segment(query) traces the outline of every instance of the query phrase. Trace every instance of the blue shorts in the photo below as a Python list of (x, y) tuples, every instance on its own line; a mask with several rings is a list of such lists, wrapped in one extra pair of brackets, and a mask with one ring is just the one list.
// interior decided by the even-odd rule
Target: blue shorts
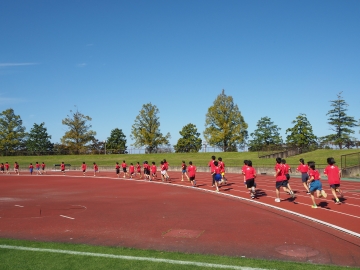
[(29, 169), (30, 171), (31, 174), (33, 171), (33, 169), (32, 168)]
[(315, 180), (311, 182), (310, 185), (310, 189), (309, 187), (310, 192), (313, 192), (317, 190), (321, 191), (322, 189), (322, 184), (320, 180)]
[(186, 169), (184, 170), (182, 170), (183, 175), (185, 172), (186, 174)]
[(217, 181), (217, 182), (221, 180), (222, 178), (221, 174), (215, 174), (214, 177), (215, 181)]
[(302, 180), (303, 184), (305, 181), (306, 183), (309, 177), (307, 173), (302, 173)]

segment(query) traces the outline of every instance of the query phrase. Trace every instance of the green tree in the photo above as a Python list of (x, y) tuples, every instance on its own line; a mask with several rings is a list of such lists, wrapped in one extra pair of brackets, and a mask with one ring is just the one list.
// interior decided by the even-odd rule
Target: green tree
[(250, 152), (251, 151), (258, 151), (262, 150), (266, 148), (274, 147), (282, 145), (283, 142), (279, 132), (282, 129), (273, 123), (269, 117), (262, 117), (257, 123), (257, 129), (252, 133), (250, 135), (252, 138), (252, 140), (249, 140), (248, 144)]
[(307, 148), (316, 146), (317, 144), (317, 138), (313, 133), (312, 127), (306, 116), (306, 114), (299, 114), (293, 122), (292, 120), (293, 127), (286, 130), (286, 134), (290, 133), (286, 138), (286, 143), (289, 145), (297, 147), (303, 150)]
[(337, 100), (330, 101), (332, 109), (328, 111), (327, 115), (329, 116), (328, 120), (328, 124), (332, 126), (331, 130), (332, 130), (336, 133), (325, 136), (330, 140), (333, 141), (336, 146), (337, 144), (341, 150), (343, 147), (349, 140), (350, 135), (355, 132), (350, 128), (358, 126), (357, 122), (354, 118), (347, 115), (346, 113), (348, 104), (345, 101), (341, 95), (342, 93), (341, 91), (337, 96)]
[(112, 130), (110, 134), (110, 137), (108, 137), (106, 142), (106, 146), (108, 153), (112, 153), (113, 152), (122, 154), (125, 153), (125, 152), (127, 148), (126, 144), (127, 142), (126, 137), (121, 129), (116, 128)]
[(164, 137), (160, 131), (160, 126), (159, 117), (157, 116), (159, 112), (158, 108), (150, 103), (147, 104), (144, 104), (139, 114), (136, 118), (134, 124), (132, 125), (132, 129), (130, 137), (135, 141), (132, 145), (136, 147), (141, 147), (146, 146), (146, 153), (153, 153), (158, 151), (159, 146), (165, 145), (169, 145), (169, 140), (171, 137), (169, 132)]
[(48, 135), (47, 130), (44, 126), (44, 122), (39, 125), (35, 123), (34, 124), (29, 133), (26, 142), (27, 151), (38, 152), (40, 155), (42, 151), (43, 152), (51, 151), (53, 149), (53, 145), (50, 141), (51, 137), (52, 136)]
[(87, 122), (92, 120), (92, 118), (83, 114), (78, 111), (74, 112), (71, 109), (71, 115), (66, 118), (62, 120), (62, 124), (68, 126), (68, 131), (66, 131), (64, 136), (61, 139), (61, 143), (65, 145), (71, 152), (78, 154), (87, 149), (87, 144), (93, 141), (96, 134), (97, 133), (89, 128), (93, 127), (89, 124)]
[(185, 126), (184, 126), (180, 132), (179, 132), (182, 137), (179, 139), (176, 145), (174, 145), (175, 152), (199, 152), (202, 146), (202, 140), (199, 138), (200, 134), (197, 130), (196, 126), (190, 123)]
[(234, 102), (232, 96), (227, 96), (224, 90), (222, 90), (222, 94), (218, 95), (213, 104), (213, 106), (209, 107), (206, 115), (204, 135), (207, 142), (212, 146), (218, 147), (225, 152), (237, 150), (237, 146), (243, 144), (248, 136), (247, 130), (248, 126), (245, 121), (238, 107)]
[(20, 149), (24, 146), (24, 142), (26, 138), (26, 134), (25, 130), (26, 130), (24, 126), (22, 126), (22, 121), (20, 115), (15, 115), (14, 110), (11, 108), (0, 113), (0, 151), (6, 154)]

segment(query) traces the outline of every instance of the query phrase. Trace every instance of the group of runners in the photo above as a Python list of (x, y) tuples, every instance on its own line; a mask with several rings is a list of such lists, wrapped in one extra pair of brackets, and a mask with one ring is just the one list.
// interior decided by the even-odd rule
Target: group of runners
[[(41, 175), (46, 173), (46, 169), (45, 171), (46, 166), (44, 162), (41, 163), (37, 162), (36, 161), (35, 166), (31, 163), (29, 164), (29, 168), (28, 166), (31, 176), (33, 173), (35, 169), (36, 173), (36, 174)], [(3, 174), (10, 174), (10, 165), (7, 161), (5, 164), (3, 163), (0, 164), (0, 172)], [(18, 162), (14, 162), (13, 169), (14, 169), (14, 173), (18, 175), (20, 174), (19, 166)]]
[[(299, 159), (300, 165), (296, 168), (296, 172), (300, 172), (302, 182), (307, 194), (311, 195), (312, 208), (317, 208), (315, 197), (321, 198), (322, 197), (327, 198), (327, 193), (323, 190), (319, 172), (316, 168), (314, 161), (309, 161), (306, 165), (304, 159)], [(287, 164), (285, 159), (276, 158), (275, 172), (274, 176), (276, 180), (276, 195), (275, 202), (280, 202), (280, 192), (281, 188), (293, 198), (295, 198), (295, 194), (291, 187), (289, 182), (290, 178), (291, 167)], [(323, 173), (327, 176), (331, 191), (335, 200), (335, 204), (341, 204), (339, 197), (344, 197), (340, 187), (341, 170), (335, 165), (335, 161), (333, 157), (329, 157), (327, 160), (327, 167), (325, 168)], [(251, 199), (256, 197), (256, 185), (255, 181), (256, 175), (256, 171), (252, 166), (252, 162), (249, 160), (245, 160), (242, 169), (242, 173), (244, 176), (244, 183), (250, 194)]]
[[(327, 197), (327, 193), (323, 190), (319, 171), (316, 169), (315, 162), (311, 161), (305, 163), (304, 159), (299, 159), (300, 164), (295, 171), (301, 173), (302, 182), (307, 194), (311, 195), (312, 204), (312, 208), (317, 208), (315, 198)], [(128, 165), (124, 159), (122, 163), (116, 162), (115, 169), (117, 177), (121, 177), (120, 173), (122, 170), (122, 178), (128, 177), (132, 179), (137, 176), (140, 179), (145, 179), (150, 181), (158, 179), (158, 169), (154, 161), (150, 164), (145, 160), (141, 166), (139, 161), (134, 166), (133, 162)], [(280, 202), (280, 192), (281, 188), (294, 199), (296, 195), (289, 184), (291, 168), (285, 159), (276, 158), (275, 172), (274, 176), (276, 180), (276, 195), (275, 202)], [(336, 204), (341, 204), (339, 197), (344, 197), (340, 187), (341, 170), (335, 164), (334, 158), (330, 157), (326, 159), (328, 164), (323, 173), (327, 176), (331, 191), (334, 197)], [(218, 159), (213, 155), (208, 164), (212, 178), (212, 185), (218, 193), (220, 191), (220, 187), (227, 184), (227, 180), (225, 176), (225, 164), (220, 156)], [(244, 164), (241, 171), (243, 176), (244, 184), (252, 199), (256, 198), (256, 184), (255, 180), (257, 176), (255, 168), (253, 168), (251, 160), (244, 160)], [(185, 181), (184, 177), (190, 182), (193, 187), (197, 187), (195, 177), (197, 168), (191, 161), (187, 163), (182, 160), (181, 169), (181, 181)], [(164, 158), (160, 163), (160, 177), (163, 182), (169, 181), (170, 177), (168, 173), (169, 164)], [(36, 161), (35, 166), (30, 162), (29, 169), (31, 176), (35, 170), (36, 174), (41, 175), (46, 173), (46, 166), (44, 162), (40, 163)], [(10, 174), (10, 164), (7, 162), (0, 164), (0, 173)], [(94, 176), (100, 172), (97, 164), (93, 161), (93, 168)], [(86, 176), (87, 166), (83, 161), (81, 168), (83, 175)], [(61, 172), (65, 175), (66, 164), (63, 161), (60, 166)], [(14, 172), (19, 175), (19, 165), (16, 161), (14, 164)]]

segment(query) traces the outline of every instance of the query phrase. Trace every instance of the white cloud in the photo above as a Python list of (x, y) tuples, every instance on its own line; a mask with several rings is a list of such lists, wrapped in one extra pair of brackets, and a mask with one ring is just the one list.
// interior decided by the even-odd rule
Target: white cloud
[(22, 66), (26, 66), (37, 65), (37, 63), (0, 63), (0, 67), (9, 67)]
[(87, 66), (87, 64), (86, 63), (83, 63), (76, 65), (81, 68)]

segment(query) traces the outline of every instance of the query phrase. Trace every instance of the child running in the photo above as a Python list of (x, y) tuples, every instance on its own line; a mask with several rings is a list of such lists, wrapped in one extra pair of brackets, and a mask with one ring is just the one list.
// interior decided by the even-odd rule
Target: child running
[(19, 175), (19, 165), (16, 161), (14, 164), (14, 170), (15, 174)]
[(151, 174), (152, 180), (157, 180), (157, 168), (155, 164), (155, 162), (152, 162), (151, 170)]
[(82, 173), (83, 171), (83, 176), (86, 176), (86, 172), (87, 166), (85, 163), (84, 161), (81, 167)]
[(61, 171), (63, 174), (64, 176), (65, 174), (65, 165), (63, 161), (60, 166)]
[(138, 173), (140, 180), (142, 178), (141, 171), (141, 166), (139, 162), (137, 162), (136, 167), (137, 175)]
[(40, 170), (40, 165), (37, 161), (35, 165), (35, 166), (37, 173), (37, 175), (41, 175), (42, 174)]
[(187, 169), (189, 176), (189, 180), (194, 188), (195, 186), (196, 188), (196, 182), (195, 178), (196, 170), (196, 166), (193, 165), (192, 161), (190, 161), (188, 166)]
[(284, 167), (284, 170), (286, 171), (284, 171), (286, 178), (288, 182), (287, 187), (287, 189), (292, 191), (292, 190), (289, 183), (290, 177), (289, 171), (290, 172), (291, 172), (291, 168), (290, 165), (287, 164), (285, 159), (282, 159), (281, 162)]
[(9, 168), (10, 166), (8, 162), (5, 163), (5, 168), (6, 174), (10, 174)]
[(160, 169), (162, 182), (163, 182), (167, 181), (168, 177), (167, 179), (166, 168), (166, 166), (162, 160), (160, 163)]
[(130, 163), (129, 169), (130, 179), (134, 178), (132, 177), (135, 176), (135, 168), (133, 164), (134, 163)]
[(2, 163), (1, 162), (0, 169), (2, 174), (4, 174), (5, 168), (4, 164)]
[(166, 177), (169, 181), (170, 179), (170, 177), (168, 173), (169, 165), (169, 163), (165, 160), (167, 159), (163, 159), (164, 164), (166, 169), (165, 168), (166, 173)]
[(246, 186), (250, 194), (250, 196), (253, 200), (256, 196), (255, 183), (256, 174), (256, 170), (252, 167), (252, 161), (250, 160), (247, 161), (247, 166), (244, 173), (244, 176), (246, 180)]
[(144, 179), (149, 179), (147, 180), (151, 181), (150, 174), (150, 167), (147, 161), (145, 161), (143, 165), (144, 173)]
[(117, 178), (121, 177), (120, 176), (120, 166), (118, 162), (117, 161), (115, 167)]
[(218, 158), (218, 163), (221, 171), (222, 181), (222, 183), (227, 184), (227, 179), (225, 177), (225, 163), (223, 162), (221, 157)]
[(180, 181), (184, 181), (184, 174), (189, 182), (190, 181), (189, 178), (189, 176), (187, 174), (187, 167), (185, 161), (182, 161), (181, 169), (182, 171), (182, 180)]
[(42, 173), (43, 175), (45, 173), (46, 175), (46, 169), (45, 171), (46, 166), (44, 162), (43, 161), (41, 165)]
[(97, 166), (96, 162), (93, 162), (94, 176), (96, 176), (96, 173), (99, 172), (98, 168), (98, 164)]
[(208, 164), (208, 167), (210, 167), (210, 172), (212, 176), (212, 187), (215, 187), (215, 174), (214, 176), (213, 172), (215, 168), (214, 162), (216, 161), (216, 157), (214, 156), (212, 156), (211, 159)]
[(322, 184), (320, 180), (320, 173), (315, 168), (315, 162), (311, 161), (309, 163), (308, 161), (309, 171), (309, 178), (307, 182), (308, 183), (312, 201), (312, 208), (317, 208), (317, 205), (315, 201), (315, 197), (314, 195), (315, 191), (316, 191), (318, 199), (319, 198), (323, 196), (325, 198), (328, 196), (322, 188)]
[(219, 166), (218, 161), (214, 161), (214, 168), (212, 172), (214, 178), (216, 190), (216, 192), (219, 192), (219, 189), (220, 183), (222, 179), (221, 174), (221, 170)]
[(122, 166), (123, 174), (123, 178), (126, 178), (127, 172), (127, 165), (124, 159), (123, 162), (121, 166)]
[(34, 165), (33, 167), (32, 163), (30, 163), (29, 168), (29, 169), (31, 176), (33, 173)]
[(310, 193), (307, 183), (309, 177), (308, 174), (309, 169), (308, 165), (305, 164), (304, 159), (301, 158), (299, 161), (300, 163), (301, 164), (297, 167), (296, 172), (301, 172), (302, 176), (302, 181), (303, 185), (306, 190), (307, 194), (311, 194)]
[(342, 199), (343, 198), (343, 194), (340, 188), (340, 186), (341, 170), (335, 165), (335, 161), (333, 157), (328, 157), (327, 160), (328, 166), (324, 169), (324, 173), (328, 178), (328, 182), (330, 186), (331, 190), (332, 193), (335, 199), (335, 204), (341, 204), (341, 203), (336, 193), (337, 191)]
[(281, 158), (279, 157), (277, 158), (276, 159), (275, 171), (276, 183), (276, 197), (275, 202), (281, 202), (280, 197), (280, 188), (283, 187), (284, 191), (288, 192), (291, 196), (293, 199), (294, 197), (294, 193), (290, 190), (287, 187), (288, 181), (286, 180), (285, 169), (283, 165), (281, 163)]

